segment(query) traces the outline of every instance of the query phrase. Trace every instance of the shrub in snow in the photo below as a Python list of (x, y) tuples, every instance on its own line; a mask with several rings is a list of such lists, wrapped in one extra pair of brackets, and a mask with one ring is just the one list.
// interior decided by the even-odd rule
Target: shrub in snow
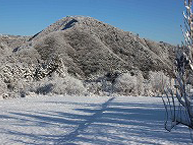
[(103, 95), (104, 93), (102, 87), (103, 89), (103, 85), (102, 82), (98, 82), (92, 81), (94, 82), (88, 82), (90, 83), (86, 82), (85, 81), (84, 85), (87, 90), (90, 94)]
[[(182, 124), (190, 128), (191, 131), (193, 131), (193, 95), (191, 92), (191, 86), (190, 88), (192, 78), (191, 74), (193, 70), (193, 60), (192, 56), (193, 44), (193, 21), (192, 4), (192, 0), (184, 0), (185, 7), (187, 12), (183, 12), (184, 18), (185, 30), (182, 29), (183, 34), (185, 39), (185, 45), (184, 45), (176, 51), (176, 58), (174, 74), (175, 76), (175, 84), (176, 90), (175, 92), (169, 87), (165, 89), (165, 93), (166, 97), (162, 97), (165, 106), (166, 112), (166, 119), (165, 126), (166, 130), (171, 131), (173, 127), (174, 127), (179, 124)], [(193, 134), (191, 134), (192, 139), (193, 138)]]
[(51, 83), (47, 84), (45, 84), (39, 87), (34, 91), (36, 92), (34, 93), (41, 94), (45, 95), (52, 92), (53, 88), (53, 84)]
[(86, 91), (86, 90), (83, 85), (83, 83), (79, 80), (70, 76), (67, 75), (66, 77), (62, 78), (56, 75), (54, 76), (49, 78), (48, 76), (40, 81), (34, 82), (30, 89), (29, 90), (30, 92), (34, 92), (36, 93), (45, 95), (46, 94), (57, 94), (80, 95), (84, 95)]
[(3, 80), (0, 78), (0, 94), (1, 98), (3, 98), (5, 93), (7, 92), (6, 89), (7, 91), (7, 87)]
[(134, 75), (129, 73), (125, 73), (123, 74), (119, 77), (116, 80), (114, 87), (115, 92), (116, 92), (121, 95), (133, 95), (137, 96), (138, 95), (143, 94), (143, 87), (141, 77), (143, 76), (138, 75)]
[(136, 86), (137, 80), (135, 76), (131, 76), (131, 74), (127, 73), (125, 74), (124, 74), (117, 79), (116, 81), (115, 88), (116, 92), (120, 93), (120, 95), (137, 95)]
[[(149, 89), (152, 93), (152, 95), (156, 96), (164, 94), (164, 88), (170, 86), (172, 86), (173, 82), (174, 81), (167, 76), (161, 71), (158, 72), (154, 72), (150, 71), (149, 74), (149, 84), (150, 82), (149, 87), (150, 87)], [(173, 90), (175, 89), (173, 88), (172, 88)]]
[(136, 94), (140, 95), (144, 95), (144, 78), (141, 71), (137, 71), (136, 78), (137, 76), (137, 89), (138, 87), (137, 91), (138, 93)]
[(118, 95), (143, 95), (143, 90), (144, 92), (143, 85), (143, 77), (139, 70), (134, 73), (133, 72), (129, 73), (121, 73), (117, 71), (109, 73), (107, 73), (100, 77), (94, 78), (90, 80), (85, 81), (85, 87), (87, 88), (88, 92), (99, 95), (110, 95), (113, 93), (114, 93)]
[[(54, 84), (53, 92), (58, 94), (62, 94), (77, 95), (84, 95), (86, 91), (86, 90), (81, 80), (79, 80), (71, 76), (66, 76), (64, 79), (56, 81)], [(56, 80), (59, 79), (58, 77)]]

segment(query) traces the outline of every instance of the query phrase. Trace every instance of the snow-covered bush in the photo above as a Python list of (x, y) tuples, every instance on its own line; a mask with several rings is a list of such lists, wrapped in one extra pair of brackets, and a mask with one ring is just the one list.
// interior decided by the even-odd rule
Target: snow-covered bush
[(122, 73), (118, 71), (114, 71), (116, 72), (109, 72), (104, 75), (96, 77), (93, 78), (84, 82), (85, 87), (86, 87), (88, 92), (92, 94), (101, 95), (110, 95), (112, 94), (129, 96), (128, 95), (136, 96), (139, 95), (143, 95), (144, 91), (143, 86), (143, 78), (142, 73), (139, 72), (141, 71), (132, 72)]
[[(149, 84), (150, 82), (149, 86), (150, 86), (149, 90), (152, 91), (152, 95), (154, 95), (155, 96), (164, 94), (164, 88), (170, 86), (174, 85), (173, 82), (174, 81), (167, 76), (161, 71), (157, 72), (154, 72), (150, 71), (149, 74)], [(174, 86), (173, 88), (170, 89), (174, 90)]]
[(62, 94), (77, 95), (85, 95), (86, 91), (86, 90), (81, 80), (79, 80), (71, 76), (67, 76), (62, 80), (61, 81), (58, 77), (59, 80), (54, 83), (53, 93)]
[(184, 46), (183, 44), (181, 48), (180, 46), (176, 52), (176, 59), (175, 64), (176, 66), (174, 71), (175, 77), (175, 85), (176, 91), (174, 92), (169, 86), (166, 90), (165, 88), (165, 93), (166, 97), (162, 96), (165, 107), (166, 111), (166, 121), (165, 126), (166, 130), (171, 131), (173, 127), (174, 127), (179, 124), (182, 124), (190, 128), (191, 132), (193, 129), (193, 95), (190, 91), (192, 87), (190, 87), (193, 83), (189, 80), (192, 80), (191, 75), (190, 75), (193, 71), (193, 61), (192, 57), (193, 45), (193, 21), (192, 4), (192, 0), (184, 0), (184, 2), (186, 10), (183, 14), (184, 18), (185, 30), (183, 28), (182, 31), (185, 39)]
[(142, 95), (143, 93), (143, 86), (142, 84), (143, 78), (140, 74), (136, 75), (134, 75), (130, 73), (125, 73), (123, 74), (117, 78), (115, 83), (114, 88), (115, 92), (121, 95), (135, 95), (133, 96)]
[(29, 90), (30, 92), (34, 92), (38, 94), (61, 94), (66, 95), (64, 94), (73, 95), (84, 95), (86, 93), (86, 89), (84, 88), (83, 83), (79, 80), (75, 78), (68, 75), (66, 77), (62, 78), (58, 76), (54, 76), (50, 78), (48, 77), (45, 78), (40, 81), (34, 82), (31, 86)]
[(0, 97), (3, 98), (5, 94), (7, 91), (6, 92), (7, 88), (7, 87), (3, 80), (0, 78)]
[(136, 76), (137, 78), (137, 85), (138, 91), (137, 89), (138, 95), (144, 95), (144, 78), (141, 71), (138, 71)]
[(84, 85), (87, 90), (87, 92), (89, 92), (91, 94), (101, 95), (105, 95), (103, 84), (102, 82), (90, 82), (88, 83), (84, 83)]
[(131, 74), (127, 73), (125, 73), (116, 80), (115, 88), (116, 92), (118, 92), (122, 95), (137, 95), (137, 80), (136, 76), (132, 76)]

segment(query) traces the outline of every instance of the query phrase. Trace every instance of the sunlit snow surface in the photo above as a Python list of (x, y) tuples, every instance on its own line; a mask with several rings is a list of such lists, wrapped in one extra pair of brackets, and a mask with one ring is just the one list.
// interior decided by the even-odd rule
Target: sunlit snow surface
[(175, 144), (173, 145), (182, 144), (190, 144), (191, 142), (188, 128), (184, 127), (177, 127), (171, 132), (165, 131), (164, 124), (165, 110), (161, 98), (157, 97), (97, 97), (91, 96), (87, 97), (73, 96), (40, 96), (36, 97), (30, 97), (22, 99), (0, 100), (0, 144), (4, 145), (17, 144), (29, 144), (33, 145), (52, 144), (59, 145), (57, 144), (66, 145), (64, 144), (74, 145), (78, 144), (107, 145), (136, 144), (164, 144), (168, 145)]

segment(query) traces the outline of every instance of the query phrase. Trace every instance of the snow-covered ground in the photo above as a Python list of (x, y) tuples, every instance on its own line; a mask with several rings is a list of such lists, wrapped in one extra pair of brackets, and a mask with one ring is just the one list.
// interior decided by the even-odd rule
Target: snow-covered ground
[(169, 133), (164, 128), (164, 122), (165, 110), (161, 98), (155, 97), (90, 97), (54, 96), (50, 97), (46, 96), (40, 96), (36, 97), (30, 97), (22, 99), (2, 100), (0, 102), (0, 145), (23, 144), (39, 145), (46, 144), (53, 144), (57, 145), (62, 144), (62, 145), (69, 144), (73, 145), (82, 144), (120, 145), (123, 144), (164, 144), (168, 145), (175, 144), (190, 144), (191, 142), (188, 128), (184, 127), (178, 127)]

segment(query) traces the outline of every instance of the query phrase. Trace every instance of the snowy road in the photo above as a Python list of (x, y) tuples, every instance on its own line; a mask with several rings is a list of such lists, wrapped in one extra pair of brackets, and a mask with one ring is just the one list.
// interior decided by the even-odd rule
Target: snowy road
[(108, 145), (135, 144), (164, 144), (168, 145), (175, 144), (190, 144), (189, 131), (186, 127), (178, 127), (170, 133), (164, 130), (164, 120), (165, 110), (161, 98), (143, 97), (83, 97), (61, 96), (46, 97), (44, 96), (39, 96), (37, 97), (20, 99), (4, 100), (0, 101), (0, 145), (21, 144), (39, 145), (46, 144), (64, 145), (67, 144), (71, 145), (84, 144)]

